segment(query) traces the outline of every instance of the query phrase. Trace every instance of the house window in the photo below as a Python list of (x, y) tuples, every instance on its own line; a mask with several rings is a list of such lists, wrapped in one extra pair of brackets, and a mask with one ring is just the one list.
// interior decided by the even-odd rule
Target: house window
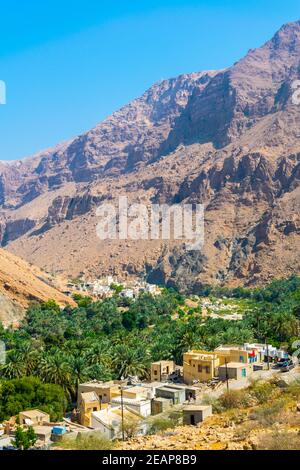
[(97, 407), (93, 407), (93, 411), (97, 411)]
[(198, 372), (201, 373), (202, 373), (202, 365), (198, 365)]
[(154, 370), (154, 375), (157, 375), (157, 370)]

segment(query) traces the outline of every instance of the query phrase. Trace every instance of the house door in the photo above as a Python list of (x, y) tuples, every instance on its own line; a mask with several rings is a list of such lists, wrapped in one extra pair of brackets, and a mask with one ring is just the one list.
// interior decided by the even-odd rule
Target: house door
[(246, 377), (246, 370), (244, 367), (242, 370), (242, 377)]
[(192, 415), (190, 417), (190, 423), (191, 425), (195, 425), (195, 417), (196, 416)]

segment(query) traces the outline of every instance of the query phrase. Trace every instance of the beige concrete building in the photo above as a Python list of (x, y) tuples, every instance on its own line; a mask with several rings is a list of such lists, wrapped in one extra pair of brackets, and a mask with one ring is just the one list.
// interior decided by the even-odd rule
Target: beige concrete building
[(253, 371), (253, 366), (250, 364), (245, 364), (238, 362), (239, 363), (233, 362), (229, 362), (231, 363), (225, 364), (219, 367), (219, 378), (222, 380), (226, 380), (226, 379), (228, 375), (228, 379), (232, 379), (239, 380), (245, 379), (251, 375)]
[(205, 382), (211, 380), (218, 375), (218, 369), (220, 362), (219, 358), (215, 352), (193, 350), (188, 352), (183, 355), (183, 376), (185, 384), (192, 384), (198, 381), (201, 382)]
[(114, 381), (102, 382), (97, 380), (85, 383), (79, 385), (78, 390), (78, 405), (80, 402), (81, 394), (85, 392), (95, 392), (99, 398), (99, 401), (103, 404), (110, 403), (112, 398), (120, 394), (120, 385)]
[(214, 351), (217, 355), (219, 357), (220, 365), (224, 365), (226, 361), (228, 363), (232, 362), (249, 363), (249, 355), (248, 351), (244, 348), (239, 346), (232, 346), (228, 345), (230, 346), (221, 346), (215, 349)]
[(124, 399), (126, 398), (130, 399), (139, 400), (143, 400), (148, 399), (149, 395), (149, 391), (148, 389), (141, 386), (134, 386), (129, 388), (123, 389), (123, 395)]
[(99, 411), (101, 410), (101, 406), (100, 401), (98, 395), (94, 392), (82, 392), (81, 395), (79, 405), (79, 410), (80, 424), (83, 426), (90, 427), (91, 425), (91, 416), (92, 412)]
[(45, 423), (50, 423), (50, 418), (49, 414), (37, 409), (33, 409), (35, 410), (31, 410), (20, 412), (19, 415), (19, 419), (20, 425), (36, 426), (37, 425), (41, 426)]
[(155, 362), (151, 364), (151, 380), (152, 382), (159, 381), (159, 382), (167, 380), (171, 374), (175, 372), (175, 365), (174, 361), (168, 361), (165, 360), (161, 361)]

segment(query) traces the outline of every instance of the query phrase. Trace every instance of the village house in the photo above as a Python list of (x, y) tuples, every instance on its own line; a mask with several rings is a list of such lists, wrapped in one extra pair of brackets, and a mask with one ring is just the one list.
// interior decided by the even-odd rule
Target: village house
[(120, 394), (120, 385), (114, 381), (103, 382), (95, 380), (83, 384), (79, 384), (78, 391), (78, 399), (77, 401), (79, 405), (81, 397), (81, 393), (86, 392), (95, 392), (97, 395), (101, 404), (110, 403), (112, 398)]
[(92, 412), (99, 411), (101, 410), (101, 406), (100, 401), (98, 395), (94, 392), (83, 392), (80, 397), (79, 406), (79, 416), (80, 424), (84, 426), (89, 427), (91, 426), (91, 416)]
[(193, 350), (188, 352), (183, 355), (183, 379), (186, 384), (192, 384), (198, 382), (206, 382), (211, 380), (218, 375), (218, 369), (220, 362), (218, 355), (214, 352), (201, 351)]
[(153, 381), (155, 382), (144, 383), (142, 384), (143, 388), (147, 389), (147, 395), (149, 399), (152, 399), (156, 397), (156, 391), (157, 389), (165, 386), (167, 384), (164, 382), (159, 382)]
[(186, 425), (197, 425), (198, 423), (202, 423), (206, 418), (212, 415), (212, 406), (210, 405), (205, 406), (203, 405), (194, 404), (192, 405), (190, 404), (183, 407), (183, 424)]
[(188, 401), (197, 401), (201, 394), (199, 387), (191, 386), (193, 385), (182, 384), (178, 384), (169, 383), (163, 385), (168, 387), (168, 388), (180, 390), (184, 391), (185, 395), (185, 400)]
[(123, 397), (126, 398), (138, 400), (148, 399), (149, 395), (149, 390), (146, 388), (142, 386), (134, 386), (126, 388), (125, 387), (122, 391), (123, 393)]
[(168, 380), (171, 374), (175, 373), (175, 365), (174, 361), (164, 360), (163, 361), (159, 361), (151, 363), (151, 381), (153, 382), (157, 381), (162, 382)]
[(169, 398), (158, 397), (151, 400), (151, 413), (152, 415), (156, 415), (168, 410), (172, 405), (173, 407), (173, 400)]
[[(92, 415), (92, 421), (91, 419), (92, 428), (99, 430), (102, 435), (111, 440), (116, 439), (122, 438), (122, 411), (121, 407), (109, 407), (101, 411), (93, 412)], [(131, 423), (136, 424), (137, 428), (137, 435), (143, 435), (146, 433), (147, 427), (142, 418), (137, 414), (125, 406), (123, 408), (123, 419), (124, 427), (127, 427), (127, 423)]]
[(165, 384), (165, 386), (156, 389), (156, 397), (158, 398), (162, 398), (171, 399), (174, 405), (176, 405), (184, 402), (185, 400), (185, 390), (181, 389), (177, 389), (175, 388), (169, 387), (169, 384)]
[(238, 362), (230, 362), (219, 367), (219, 376), (220, 380), (232, 379), (239, 380), (245, 379), (250, 376), (253, 370), (253, 366), (250, 364), (245, 364)]
[(19, 421), (20, 425), (37, 426), (41, 426), (46, 423), (50, 423), (50, 418), (49, 414), (37, 409), (33, 409), (35, 410), (31, 410), (20, 412), (19, 415)]
[(252, 351), (248, 351), (242, 347), (238, 346), (235, 346), (228, 345), (224, 346), (220, 346), (213, 351), (218, 355), (220, 365), (231, 362), (234, 362), (249, 363)]
[(147, 417), (151, 415), (151, 400), (149, 399), (133, 398), (128, 398), (119, 396), (112, 399), (111, 404), (112, 406), (116, 405), (118, 406), (122, 405), (127, 407), (127, 409), (128, 409), (135, 412), (139, 415), (143, 417)]

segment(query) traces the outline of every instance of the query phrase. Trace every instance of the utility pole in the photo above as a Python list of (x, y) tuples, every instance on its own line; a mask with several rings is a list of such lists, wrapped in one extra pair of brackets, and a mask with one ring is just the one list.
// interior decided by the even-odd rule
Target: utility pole
[(124, 410), (123, 393), (123, 389), (121, 385), (121, 412), (122, 428), (122, 438), (123, 442), (125, 441), (124, 424)]
[(270, 366), (269, 355), (269, 346), (266, 338), (265, 342), (266, 346), (267, 358), (267, 364), (268, 370), (270, 370)]
[(229, 391), (229, 382), (228, 369), (227, 362), (227, 358), (225, 358), (225, 363), (226, 375), (227, 391)]

